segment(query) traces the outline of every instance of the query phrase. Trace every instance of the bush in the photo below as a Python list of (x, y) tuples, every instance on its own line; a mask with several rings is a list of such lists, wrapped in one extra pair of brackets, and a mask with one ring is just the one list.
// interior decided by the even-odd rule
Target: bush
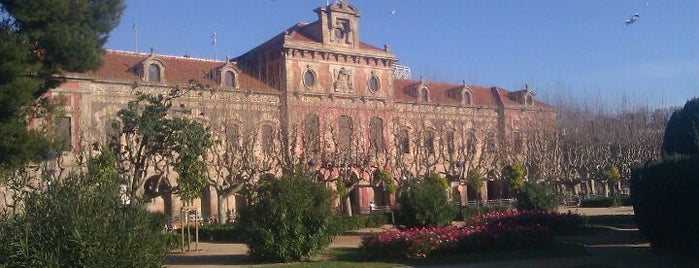
[(258, 260), (273, 261), (301, 261), (329, 245), (332, 235), (336, 231), (333, 227), (333, 217), (329, 190), (322, 185), (314, 182), (312, 176), (299, 172), (295, 174), (285, 175), (280, 178), (261, 181), (259, 187), (251, 199), (251, 205), (241, 210), (238, 223), (243, 233), (242, 239), (248, 245), (250, 256)]
[(527, 182), (521, 190), (516, 194), (517, 200), (514, 206), (519, 210), (534, 210), (551, 211), (556, 209), (562, 200), (562, 196), (550, 185)]
[(699, 232), (695, 231), (699, 223), (699, 203), (697, 199), (699, 195), (699, 180), (697, 176), (699, 172), (699, 157), (691, 158), (669, 158), (664, 160), (633, 171), (631, 183), (631, 197), (634, 208), (635, 219), (639, 228), (649, 239), (652, 247), (681, 252), (695, 256), (699, 255)]
[(456, 209), (450, 202), (446, 191), (440, 179), (427, 179), (421, 183), (410, 182), (405, 185), (402, 190), (398, 201), (400, 205), (398, 211), (397, 219), (398, 223), (408, 228), (413, 227), (432, 226), (430, 225), (440, 226), (449, 225), (456, 215)]
[(164, 217), (150, 213), (138, 206), (124, 206), (120, 198), (117, 180), (113, 175), (99, 176), (92, 169), (89, 175), (83, 178), (74, 177), (54, 182), (45, 193), (33, 193), (26, 196), (24, 213), (5, 220), (0, 225), (0, 267), (161, 267), (168, 249), (167, 238), (162, 233)]

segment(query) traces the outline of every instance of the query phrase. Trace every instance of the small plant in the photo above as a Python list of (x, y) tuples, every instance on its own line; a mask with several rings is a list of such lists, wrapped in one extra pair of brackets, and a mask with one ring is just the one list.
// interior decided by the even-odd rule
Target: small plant
[(516, 192), (520, 191), (524, 187), (525, 181), (524, 179), (525, 175), (525, 167), (521, 164), (512, 164), (514, 165), (509, 165), (504, 168), (503, 173), (507, 181), (510, 188)]
[(527, 182), (521, 190), (517, 194), (517, 201), (514, 206), (519, 210), (534, 210), (551, 211), (556, 209), (561, 202), (562, 198), (561, 194), (556, 191), (552, 186), (546, 184), (542, 184)]
[(238, 223), (243, 233), (242, 238), (249, 248), (250, 256), (258, 260), (287, 262), (303, 260), (329, 245), (332, 236), (336, 231), (333, 227), (333, 215), (330, 199), (331, 195), (327, 188), (313, 181), (313, 176), (302, 172), (284, 175), (279, 179), (268, 180), (261, 184), (251, 199), (251, 205), (241, 210)]
[(398, 212), (398, 223), (407, 227), (417, 227), (434, 225), (438, 226), (442, 226), (450, 224), (456, 213), (456, 209), (449, 201), (448, 194), (441, 179), (437, 176), (436, 178), (430, 179), (429, 178), (421, 182), (409, 182), (404, 185), (398, 202), (400, 205)]

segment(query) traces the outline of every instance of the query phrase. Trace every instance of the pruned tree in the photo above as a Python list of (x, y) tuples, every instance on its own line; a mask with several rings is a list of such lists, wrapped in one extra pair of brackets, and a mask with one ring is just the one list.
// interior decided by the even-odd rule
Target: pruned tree
[[(136, 92), (136, 99), (128, 103), (127, 107), (118, 112), (118, 116), (122, 123), (119, 133), (120, 137), (116, 143), (110, 144), (110, 149), (116, 152), (122, 183), (128, 184), (128, 193), (131, 203), (137, 203), (145, 201), (171, 191), (178, 194), (185, 201), (189, 201), (199, 196), (205, 184), (204, 175), (206, 168), (203, 158), (205, 151), (211, 144), (211, 137), (202, 124), (186, 117), (189, 112), (182, 103), (177, 109), (173, 109), (173, 102), (187, 90), (198, 86), (194, 81), (184, 88), (176, 87), (165, 94), (149, 94), (140, 92)], [(173, 188), (168, 175), (170, 171), (177, 172), (178, 176), (177, 186)], [(156, 175), (148, 177), (150, 170), (154, 170)]]

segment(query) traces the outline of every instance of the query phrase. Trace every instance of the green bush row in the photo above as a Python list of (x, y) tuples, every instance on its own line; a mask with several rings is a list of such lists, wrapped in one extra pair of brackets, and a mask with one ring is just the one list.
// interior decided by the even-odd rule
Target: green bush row
[(336, 233), (339, 234), (343, 232), (353, 230), (365, 228), (376, 228), (391, 223), (391, 213), (374, 213), (376, 214), (363, 215), (359, 215), (350, 217), (342, 216), (336, 216), (335, 221)]
[(631, 200), (629, 196), (621, 196), (615, 195), (608, 197), (598, 197), (586, 199), (581, 200), (580, 205), (581, 207), (594, 208), (619, 207), (618, 206), (631, 206)]

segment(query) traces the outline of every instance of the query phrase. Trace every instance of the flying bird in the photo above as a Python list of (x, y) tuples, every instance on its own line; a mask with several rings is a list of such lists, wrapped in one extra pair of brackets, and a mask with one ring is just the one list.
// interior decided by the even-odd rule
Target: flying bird
[(639, 17), (639, 13), (635, 13), (634, 15), (629, 18), (630, 19), (625, 20), (625, 24), (628, 25), (632, 24), (638, 20), (640, 16)]

